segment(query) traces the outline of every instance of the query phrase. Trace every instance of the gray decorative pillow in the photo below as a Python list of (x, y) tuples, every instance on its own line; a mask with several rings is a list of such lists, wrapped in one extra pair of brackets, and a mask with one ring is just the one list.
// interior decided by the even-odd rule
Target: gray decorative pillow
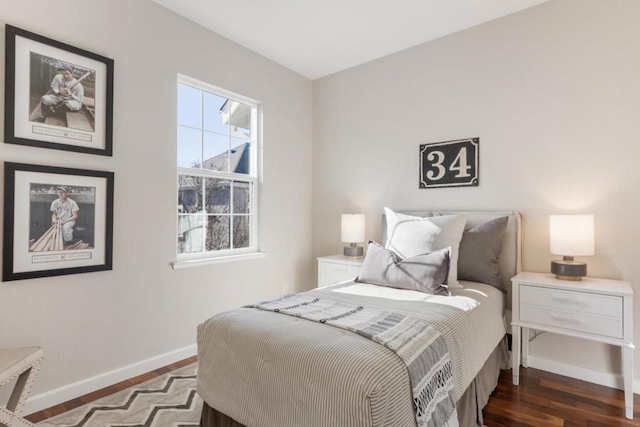
[(498, 258), (500, 254), (508, 220), (508, 217), (504, 216), (487, 222), (465, 231), (460, 242), (458, 264), (458, 278), (462, 280), (467, 280), (477, 282), (486, 283), (506, 292), (499, 273)]
[(403, 260), (393, 251), (385, 248), (373, 241), (369, 241), (367, 252), (361, 270), (360, 275), (356, 278), (356, 282), (360, 282), (416, 291), (437, 295), (449, 295), (447, 284), (450, 262), (450, 247), (433, 252), (414, 256)]
[(398, 213), (386, 207), (384, 208), (387, 234), (385, 243), (387, 249), (391, 249), (401, 257), (406, 258), (428, 253), (449, 247), (451, 260), (448, 281), (449, 288), (459, 287), (457, 271), (459, 245), (466, 223), (466, 218), (464, 214), (429, 217), (421, 217)]

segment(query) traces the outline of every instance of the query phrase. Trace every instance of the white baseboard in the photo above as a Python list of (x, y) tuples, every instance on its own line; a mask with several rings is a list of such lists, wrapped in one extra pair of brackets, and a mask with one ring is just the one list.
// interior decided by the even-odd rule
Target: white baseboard
[[(528, 360), (528, 366), (534, 368), (557, 374), (621, 390), (625, 389), (624, 388), (622, 375), (609, 372), (598, 371), (566, 364), (559, 362), (540, 358), (529, 355)], [(640, 381), (633, 379), (633, 388), (635, 394), (640, 390)]]
[(197, 353), (197, 346), (194, 344), (189, 346), (182, 348), (104, 373), (52, 390), (30, 397), (25, 404), (24, 414), (31, 414), (106, 387), (173, 363), (191, 357)]

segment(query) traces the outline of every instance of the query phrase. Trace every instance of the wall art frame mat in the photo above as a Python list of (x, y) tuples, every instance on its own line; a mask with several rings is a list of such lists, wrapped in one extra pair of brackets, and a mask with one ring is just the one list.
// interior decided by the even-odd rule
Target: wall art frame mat
[(3, 266), (3, 281), (16, 280), (108, 270), (112, 270), (114, 173), (110, 172), (5, 162)]
[(114, 61), (103, 56), (6, 24), (5, 99), (5, 142), (30, 146), (71, 151), (108, 156), (112, 156), (113, 118), (113, 83)]

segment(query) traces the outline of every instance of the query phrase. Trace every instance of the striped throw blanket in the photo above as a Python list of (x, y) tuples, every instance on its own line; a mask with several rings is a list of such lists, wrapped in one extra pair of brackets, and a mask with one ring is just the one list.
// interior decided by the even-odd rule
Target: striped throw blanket
[(458, 426), (457, 412), (455, 404), (454, 385), (449, 355), (444, 340), (437, 330), (422, 320), (395, 313), (325, 299), (303, 294), (294, 294), (258, 304), (251, 307), (295, 316), (345, 329), (351, 331), (385, 346), (397, 354), (407, 367), (412, 391), (417, 426), (438, 427)]

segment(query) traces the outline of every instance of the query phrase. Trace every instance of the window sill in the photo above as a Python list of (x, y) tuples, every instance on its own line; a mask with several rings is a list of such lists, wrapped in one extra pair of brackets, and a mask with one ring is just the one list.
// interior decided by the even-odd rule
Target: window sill
[(180, 269), (200, 266), (224, 263), (238, 261), (243, 261), (253, 259), (265, 258), (267, 254), (264, 252), (257, 252), (253, 253), (245, 254), (197, 259), (187, 260), (182, 260), (171, 263), (172, 269)]

